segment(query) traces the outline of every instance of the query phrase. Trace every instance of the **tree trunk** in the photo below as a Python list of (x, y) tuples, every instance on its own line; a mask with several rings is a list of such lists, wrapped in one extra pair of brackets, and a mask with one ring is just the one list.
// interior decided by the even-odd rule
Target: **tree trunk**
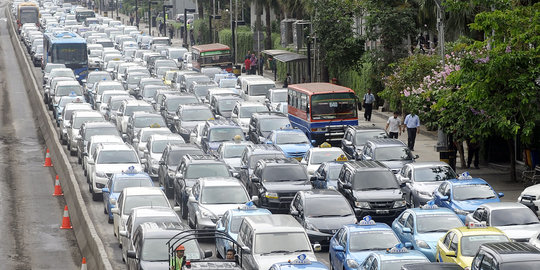
[(458, 141), (456, 142), (458, 153), (459, 151), (460, 161), (460, 166), (462, 169), (466, 168), (466, 158), (464, 152), (463, 141)]
[(516, 176), (516, 161), (514, 145), (514, 140), (512, 139), (508, 139), (510, 140), (507, 140), (509, 152), (510, 152), (510, 178), (512, 182), (516, 182), (517, 181)]
[(271, 38), (272, 31), (271, 18), (270, 14), (271, 10), (269, 1), (266, 1), (265, 4), (265, 14), (266, 32), (266, 36), (265, 49), (272, 49), (272, 36)]
[(198, 11), (198, 17), (199, 19), (203, 19), (204, 17), (204, 7), (202, 1), (198, 1), (197, 5)]
[(255, 27), (255, 31), (261, 31), (262, 25), (262, 8), (263, 10), (262, 4), (260, 1), (256, 1), (254, 2), (255, 6), (256, 16)]

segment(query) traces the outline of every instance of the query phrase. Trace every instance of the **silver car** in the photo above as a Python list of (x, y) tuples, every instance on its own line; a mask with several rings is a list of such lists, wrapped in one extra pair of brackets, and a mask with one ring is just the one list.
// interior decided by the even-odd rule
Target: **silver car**
[(464, 223), (475, 222), (485, 222), (489, 226), (496, 227), (505, 233), (508, 237), (517, 242), (528, 242), (533, 235), (540, 230), (540, 222), (535, 214), (528, 207), (516, 202), (499, 202), (495, 203), (487, 203), (479, 206), (474, 212), (467, 215)]

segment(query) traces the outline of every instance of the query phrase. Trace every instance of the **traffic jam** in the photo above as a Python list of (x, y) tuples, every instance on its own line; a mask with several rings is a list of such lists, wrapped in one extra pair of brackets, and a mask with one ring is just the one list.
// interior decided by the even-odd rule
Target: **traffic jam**
[[(94, 204), (103, 206), (103, 217), (110, 225), (110, 237), (115, 237), (127, 269), (365, 269), (369, 270), (462, 269), (524, 270), (539, 269), (540, 255), (539, 188), (534, 186), (527, 188), (516, 202), (501, 202), (502, 193), (495, 190), (483, 179), (464, 173), (459, 175), (445, 162), (416, 162), (417, 158), (401, 140), (389, 138), (383, 127), (358, 124), (358, 99), (352, 89), (329, 83), (307, 83), (278, 88), (273, 80), (262, 76), (233, 73), (230, 48), (222, 43), (195, 45), (190, 49), (172, 45), (170, 38), (148, 36), (137, 28), (98, 14), (75, 4), (43, 0), (38, 3), (13, 1), (11, 11), (16, 19), (21, 41), (34, 65), (41, 68), (43, 86), (40, 91), (67, 152), (76, 159), (87, 181), (81, 192), (88, 192)], [(318, 261), (319, 254), (328, 254), (326, 263)], [(206, 251), (200, 243), (216, 246)]]

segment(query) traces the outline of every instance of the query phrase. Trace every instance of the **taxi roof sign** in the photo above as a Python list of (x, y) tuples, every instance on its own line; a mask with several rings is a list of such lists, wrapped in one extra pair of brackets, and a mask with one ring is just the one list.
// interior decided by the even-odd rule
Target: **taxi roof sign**
[(466, 171), (459, 175), (458, 179), (461, 180), (472, 179), (472, 176), (469, 174), (470, 173)]
[(343, 154), (342, 154), (335, 160), (338, 161), (343, 161), (341, 162), (345, 161), (348, 161), (348, 158)]
[(365, 216), (362, 220), (358, 222), (358, 225), (366, 226), (369, 225), (375, 225), (376, 223), (372, 218), (372, 217), (368, 215), (369, 216)]
[(398, 243), (393, 247), (389, 249), (386, 250), (388, 254), (389, 253), (407, 253), (408, 251), (408, 250), (402, 243)]
[(469, 229), (486, 228), (488, 227), (486, 222), (484, 221), (480, 222), (470, 222), (466, 224), (466, 227)]
[(127, 174), (134, 174), (138, 173), (134, 166), (130, 166), (126, 171), (122, 171), (122, 173)]
[(321, 144), (320, 143), (319, 148), (330, 148), (332, 147), (331, 144), (327, 143), (329, 142), (325, 142)]
[(435, 203), (433, 200), (428, 201), (425, 205), (424, 205), (419, 208), (422, 209), (427, 210), (432, 209), (437, 209), (439, 208)]
[(311, 261), (309, 260), (305, 254), (300, 254), (297, 258), (291, 261), (292, 260), (287, 261), (292, 265), (307, 265), (311, 264)]
[(161, 126), (157, 123), (153, 123), (155, 124), (150, 125), (150, 128), (160, 128)]
[(71, 91), (69, 95), (71, 97), (75, 97), (78, 95), (73, 91)]
[(253, 210), (258, 209), (254, 203), (253, 201), (250, 201), (248, 202), (243, 205), (238, 207), (238, 210)]

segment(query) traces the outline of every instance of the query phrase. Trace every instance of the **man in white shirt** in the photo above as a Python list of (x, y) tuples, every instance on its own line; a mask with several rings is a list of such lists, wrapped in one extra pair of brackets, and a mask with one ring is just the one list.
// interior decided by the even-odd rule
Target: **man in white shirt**
[(404, 121), (404, 125), (407, 129), (408, 137), (408, 146), (411, 151), (414, 151), (415, 139), (418, 132), (419, 134), (419, 129), (420, 123), (418, 115), (417, 115), (413, 112), (411, 112), (411, 113), (407, 115)]
[(398, 112), (394, 112), (394, 115), (388, 118), (387, 123), (385, 129), (389, 134), (389, 138), (393, 138), (397, 139), (398, 138), (398, 134), (401, 135), (401, 120), (398, 116)]
[(363, 100), (365, 111), (364, 116), (366, 121), (371, 121), (372, 109), (374, 101), (375, 103), (375, 98), (370, 89), (368, 89), (368, 92), (364, 95)]

